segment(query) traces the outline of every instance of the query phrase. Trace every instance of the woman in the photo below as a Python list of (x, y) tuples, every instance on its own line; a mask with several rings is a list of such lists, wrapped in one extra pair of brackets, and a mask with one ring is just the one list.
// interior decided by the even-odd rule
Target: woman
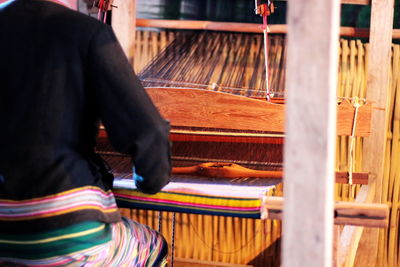
[(0, 9), (0, 237), (0, 261), (32, 266), (158, 266), (165, 263), (167, 248), (163, 237), (147, 227), (121, 217), (111, 190), (113, 178), (106, 172), (94, 150), (99, 118), (105, 127), (111, 142), (118, 151), (131, 155), (138, 177), (135, 184), (144, 193), (157, 193), (169, 180), (170, 164), (168, 135), (169, 125), (160, 115), (134, 74), (111, 28), (87, 16), (71, 10), (56, 2), (37, 0), (14, 0), (3, 4)]

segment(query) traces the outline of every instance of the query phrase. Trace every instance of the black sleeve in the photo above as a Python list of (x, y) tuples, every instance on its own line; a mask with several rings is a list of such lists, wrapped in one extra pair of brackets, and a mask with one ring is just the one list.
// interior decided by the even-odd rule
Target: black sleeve
[(142, 86), (139, 80), (134, 73), (110, 26), (104, 25), (94, 35), (90, 43), (88, 61), (89, 82), (95, 93), (96, 103), (99, 108), (99, 113), (112, 145), (117, 151), (131, 155), (137, 174), (143, 177), (143, 181), (136, 181), (138, 189), (145, 193), (155, 193), (168, 183), (171, 169), (169, 138), (169, 123), (163, 119)]

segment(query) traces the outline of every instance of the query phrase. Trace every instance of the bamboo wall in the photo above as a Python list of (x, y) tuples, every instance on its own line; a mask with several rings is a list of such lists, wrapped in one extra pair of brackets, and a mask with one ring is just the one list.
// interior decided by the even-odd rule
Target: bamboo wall
[[(230, 218), (182, 214), (177, 214), (176, 232), (175, 257), (222, 262), (233, 264), (247, 264), (257, 266), (280, 266), (280, 234), (281, 225), (279, 221)], [(378, 267), (400, 267), (399, 226), (400, 184), (400, 111), (400, 88), (400, 45), (393, 45), (392, 76), (391, 75), (390, 119), (387, 144), (383, 199), (391, 204), (390, 223), (389, 229), (380, 231)], [(367, 65), (368, 45), (358, 40), (340, 40), (340, 54), (338, 86), (338, 96), (349, 98), (356, 96), (364, 99), (366, 90), (367, 79), (366, 75)], [(174, 37), (174, 32), (160, 32), (138, 31), (136, 35), (135, 69), (138, 73), (153, 56), (160, 52)], [(158, 212), (137, 210), (123, 210), (124, 214), (142, 223), (147, 224), (156, 229), (158, 228)], [(336, 162), (337, 170), (348, 170), (349, 159), (348, 155), (349, 137), (338, 137)], [(353, 201), (360, 186), (352, 185), (343, 185), (335, 184), (336, 200)], [(171, 218), (172, 214), (164, 212), (162, 216), (161, 231), (171, 245)], [(362, 171), (362, 139), (358, 138), (356, 142), (356, 156), (354, 162), (354, 171)], [(282, 195), (282, 191), (280, 187), (271, 194)]]
[[(392, 61), (389, 103), (388, 108), (390, 116), (389, 120), (388, 137), (386, 145), (385, 168), (385, 172), (383, 184), (383, 201), (386, 201), (391, 206), (390, 213), (390, 224), (388, 229), (380, 230), (377, 267), (396, 267), (400, 266), (400, 259), (399, 228), (400, 224), (399, 219), (400, 189), (400, 170), (399, 166), (400, 162), (400, 45), (392, 45)], [(341, 50), (340, 60), (338, 94), (340, 96), (349, 97), (358, 96), (362, 98), (365, 97), (367, 80), (366, 69), (367, 71), (368, 44), (363, 44), (358, 40), (347, 41), (342, 39), (340, 46)], [(345, 170), (348, 160), (348, 138), (342, 137), (338, 137), (337, 150), (337, 168)], [(338, 200), (349, 201), (353, 201), (360, 186), (340, 185), (336, 185), (336, 196)], [(355, 166), (355, 171), (361, 171), (362, 153), (362, 140), (358, 138)]]

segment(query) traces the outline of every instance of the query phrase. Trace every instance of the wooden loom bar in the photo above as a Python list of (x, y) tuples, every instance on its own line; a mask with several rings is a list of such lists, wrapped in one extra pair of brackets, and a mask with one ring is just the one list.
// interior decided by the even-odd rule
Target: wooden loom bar
[[(275, 171), (257, 170), (246, 168), (236, 164), (230, 163), (208, 162), (210, 163), (205, 163), (194, 166), (184, 167), (174, 167), (172, 170), (172, 174), (177, 175), (187, 175), (204, 177), (223, 178), (254, 178), (277, 179), (283, 179), (283, 171)], [(368, 184), (368, 173), (362, 173), (358, 172), (353, 174), (353, 184)], [(335, 181), (338, 183), (349, 183), (349, 174), (346, 172), (336, 172), (335, 177)]]
[[(341, 4), (346, 4), (363, 5), (370, 5), (371, 1), (372, 0), (340, 0)], [(284, 2), (290, 2), (290, 0), (274, 0), (280, 2), (286, 1)]]
[[(389, 213), (389, 209), (388, 205), (384, 204), (356, 203), (358, 202), (336, 202), (334, 206), (334, 222), (338, 225), (343, 225), (366, 226), (371, 227), (386, 228), (388, 227)], [(262, 206), (261, 210), (263, 219), (282, 219), (283, 206), (284, 198), (280, 197), (271, 197), (265, 196), (262, 201)]]
[[(225, 31), (236, 32), (258, 33), (262, 33), (261, 24), (253, 23), (244, 23), (222, 22), (206, 21), (184, 20), (172, 20), (150, 19), (145, 19), (139, 18), (135, 20), (138, 27), (147, 27), (156, 28), (175, 29), (198, 30)], [(340, 36), (350, 37), (369, 38), (370, 31), (368, 28), (340, 27)], [(281, 24), (272, 24), (268, 26), (271, 34), (287, 34), (287, 25)], [(392, 39), (400, 39), (400, 29), (393, 29)]]
[[(388, 120), (388, 114), (387, 103), (390, 96), (389, 88), (391, 62), (392, 34), (394, 11), (394, 0), (373, 0), (371, 12), (371, 28), (369, 49), (367, 90), (366, 97), (374, 100), (377, 106), (382, 108), (373, 112), (372, 117), (372, 122), (374, 126), (370, 136), (364, 140), (363, 157), (363, 167), (371, 173), (369, 180), (369, 194), (372, 195), (372, 201), (376, 203), (380, 203), (385, 200), (382, 199), (384, 168), (384, 162), (387, 138)], [(355, 262), (355, 266), (375, 266), (378, 254), (378, 245), (379, 233), (377, 229), (365, 229), (361, 239)]]
[(133, 66), (134, 54), (135, 41), (136, 17), (136, 0), (115, 0), (114, 3), (118, 8), (112, 8), (112, 26), (115, 33), (131, 65)]
[[(284, 153), (284, 189), (285, 201), (284, 205), (282, 253), (283, 267), (332, 267), (333, 231), (334, 165), (336, 127), (336, 99), (338, 54), (339, 18), (340, 1), (336, 0), (304, 0), (302, 1), (291, 1), (288, 6), (288, 33), (287, 37), (288, 45), (286, 88), (287, 101), (286, 108), (286, 135)], [(311, 97), (306, 98), (305, 92)]]
[[(246, 97), (228, 94), (219, 92), (196, 89), (162, 88), (146, 88), (147, 91), (155, 104), (163, 116), (168, 119), (173, 127), (193, 127), (258, 131), (283, 133), (285, 129), (284, 121), (285, 105), (273, 104), (263, 101)], [(338, 135), (351, 135), (353, 126), (354, 112), (354, 108), (346, 101), (342, 101), (337, 107), (337, 121)], [(355, 135), (360, 136), (369, 136), (370, 128), (369, 118), (371, 114), (371, 104), (366, 104), (359, 108)], [(312, 105), (317, 105), (317, 103), (312, 103)]]
[(170, 141), (175, 142), (215, 142), (234, 143), (238, 143), (275, 144), (283, 144), (284, 140), (283, 134), (272, 135), (268, 134), (244, 133), (224, 132), (208, 131), (194, 131), (171, 129), (170, 136)]
[(341, 0), (341, 4), (347, 4), (362, 5), (369, 5), (371, 4), (371, 0)]

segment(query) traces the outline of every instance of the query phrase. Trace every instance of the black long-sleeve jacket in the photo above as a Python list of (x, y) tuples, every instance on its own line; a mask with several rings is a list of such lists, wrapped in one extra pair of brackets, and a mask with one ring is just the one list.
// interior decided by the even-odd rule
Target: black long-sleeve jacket
[[(142, 191), (152, 193), (159, 191), (169, 180), (170, 167), (168, 133), (169, 125), (160, 115), (133, 72), (111, 28), (89, 17), (52, 2), (37, 0), (17, 0), (0, 10), (0, 209), (2, 200), (26, 201), (60, 193), (86, 186), (95, 186), (106, 192), (109, 188), (93, 162), (95, 142), (99, 119), (103, 122), (111, 142), (118, 151), (131, 154), (137, 173), (145, 179), (137, 184)], [(53, 218), (50, 225), (57, 227), (84, 219), (96, 219), (108, 222), (119, 221), (119, 214), (80, 210)], [(39, 218), (30, 222), (32, 229), (43, 224)], [(0, 211), (0, 226), (9, 225), (9, 221), (2, 219)]]

